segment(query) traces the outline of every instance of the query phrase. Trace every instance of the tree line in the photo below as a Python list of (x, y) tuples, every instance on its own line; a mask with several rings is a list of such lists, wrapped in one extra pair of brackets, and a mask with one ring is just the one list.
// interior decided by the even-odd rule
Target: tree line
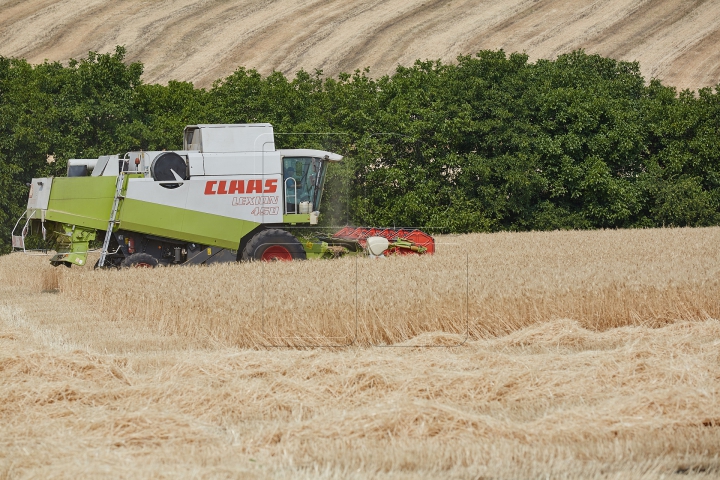
[[(142, 83), (143, 64), (125, 62), (125, 49), (118, 46), (112, 54), (89, 53), (84, 59), (33, 65), (22, 59), (0, 57), (0, 251), (8, 252), (11, 228), (26, 206), (30, 178), (64, 174), (68, 158), (88, 158), (134, 150), (180, 149), (185, 124), (272, 122), (278, 148), (320, 148), (345, 155), (345, 161), (330, 168), (323, 207), (325, 223), (424, 227), (436, 232), (490, 232), (494, 231), (719, 225), (720, 221), (720, 87), (681, 92), (656, 80), (644, 81), (637, 62), (625, 62), (577, 51), (549, 60), (530, 62), (525, 54), (487, 51), (457, 58), (456, 64), (420, 60), (410, 67), (399, 66), (394, 74), (373, 79), (367, 69), (326, 79), (321, 72), (300, 71), (291, 79), (278, 72), (265, 76), (243, 66), (208, 89), (196, 88), (189, 82), (170, 81), (167, 85)], [(45, 162), (53, 154), (56, 162)]]

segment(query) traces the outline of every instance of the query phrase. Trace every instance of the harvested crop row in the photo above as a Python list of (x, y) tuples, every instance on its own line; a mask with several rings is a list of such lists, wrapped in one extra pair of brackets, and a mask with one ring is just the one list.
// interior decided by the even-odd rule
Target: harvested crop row
[(534, 478), (545, 475), (598, 478), (649, 478), (681, 471), (710, 479), (720, 468), (715, 452), (720, 451), (719, 321), (681, 322), (658, 329), (643, 326), (625, 327), (602, 332), (590, 331), (567, 319), (534, 325), (499, 338), (469, 341), (462, 347), (447, 349), (403, 348), (295, 351), (283, 349), (253, 351), (230, 348), (204, 351), (151, 351), (114, 355), (78, 350), (64, 352), (29, 342), (22, 328), (9, 326), (8, 316), (24, 314), (0, 309), (0, 416), (0, 472), (9, 477), (100, 478), (226, 476), (318, 478), (379, 478), (479, 478)]
[[(139, 477), (448, 478), (533, 478), (547, 476), (564, 478), (715, 478), (719, 470), (720, 433), (720, 328), (717, 303), (720, 228), (475, 235), (439, 238), (437, 256), (381, 260), (359, 259), (109, 271), (48, 267), (46, 258), (11, 255), (0, 259), (0, 477), (135, 478)], [(335, 345), (354, 338), (359, 347), (320, 349), (275, 349), (265, 345)], [(417, 345), (458, 345), (450, 348), (421, 348)], [(406, 348), (368, 348), (391, 343)]]

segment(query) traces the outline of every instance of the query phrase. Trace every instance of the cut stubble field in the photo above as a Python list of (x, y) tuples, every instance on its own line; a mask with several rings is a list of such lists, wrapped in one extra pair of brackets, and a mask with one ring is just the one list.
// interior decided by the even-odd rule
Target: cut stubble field
[(104, 271), (88, 268), (52, 269), (45, 258), (13, 254), (0, 260), (0, 478), (128, 478), (132, 477), (271, 478), (546, 478), (716, 478), (720, 473), (720, 228), (610, 231), (505, 233), (439, 237), (437, 255), (388, 259), (346, 258), (333, 260)]
[(463, 0), (451, 1), (402, 0), (374, 0), (335, 2), (319, 0), (248, 0), (243, 2), (180, 0), (168, 2), (93, 0), (35, 1), (0, 0), (0, 55), (25, 58), (35, 64), (45, 60), (62, 61), (85, 56), (88, 51), (112, 52), (116, 45), (126, 45), (129, 60), (145, 63), (145, 82), (191, 81), (198, 87), (209, 88), (215, 80), (228, 76), (240, 66), (255, 68), (265, 76), (276, 70), (292, 77), (301, 67), (310, 72), (320, 69), (330, 77), (368, 67), (373, 78), (394, 74), (398, 65), (411, 66), (416, 60), (439, 59), (446, 63), (454, 63), (457, 57), (488, 49), (527, 53), (532, 61), (542, 58), (551, 59), (578, 49), (621, 60), (639, 61), (642, 74), (648, 81), (654, 77), (681, 90), (715, 86), (720, 80), (720, 3), (713, 1), (639, 0), (598, 0), (591, 2), (569, 2), (565, 0)]

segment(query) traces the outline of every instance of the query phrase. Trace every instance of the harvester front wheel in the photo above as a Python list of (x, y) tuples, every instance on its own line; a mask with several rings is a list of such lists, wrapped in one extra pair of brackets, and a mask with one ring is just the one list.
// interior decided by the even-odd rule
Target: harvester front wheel
[(306, 260), (306, 252), (299, 240), (290, 233), (280, 229), (268, 229), (260, 232), (253, 236), (247, 244), (244, 249), (241, 257), (243, 261), (275, 261)]
[(127, 268), (155, 268), (158, 264), (158, 260), (148, 254), (144, 253), (135, 253), (124, 259), (121, 266)]

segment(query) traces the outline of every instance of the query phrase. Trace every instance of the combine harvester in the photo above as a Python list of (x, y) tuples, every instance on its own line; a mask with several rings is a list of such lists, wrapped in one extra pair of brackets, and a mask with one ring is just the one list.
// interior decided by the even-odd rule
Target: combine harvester
[(326, 170), (329, 163), (342, 161), (342, 156), (330, 152), (307, 149), (275, 149), (273, 127), (269, 124), (238, 124), (234, 125), (194, 125), (185, 128), (183, 151), (138, 151), (89, 159), (68, 160), (67, 177), (34, 178), (31, 183), (27, 210), (17, 223), (12, 235), (13, 248), (25, 251), (26, 235), (35, 233), (54, 243), (57, 252), (50, 260), (53, 265), (85, 265), (90, 244), (101, 234), (104, 239), (96, 267), (118, 267), (196, 264), (257, 260), (267, 261), (330, 257), (347, 252), (363, 252), (373, 255), (434, 253), (433, 237), (417, 230), (345, 228), (334, 234), (314, 241), (300, 241), (285, 228), (317, 224)]

